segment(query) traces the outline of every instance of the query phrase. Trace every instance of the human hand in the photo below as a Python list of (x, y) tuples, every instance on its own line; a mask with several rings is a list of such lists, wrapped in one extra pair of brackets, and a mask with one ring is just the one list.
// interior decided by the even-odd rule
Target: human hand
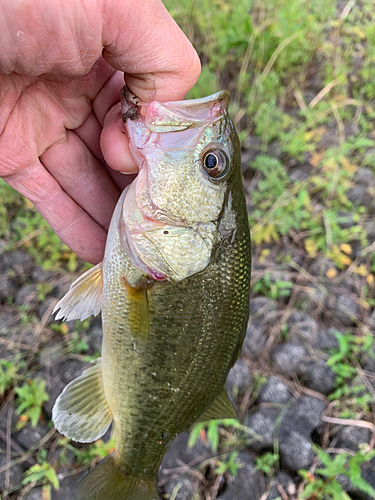
[(0, 23), (0, 175), (14, 188), (29, 199), (63, 241), (84, 260), (95, 264), (102, 259), (109, 222), (120, 192), (131, 179), (116, 172), (136, 172), (136, 167), (130, 153), (121, 120), (119, 101), (124, 78), (129, 89), (143, 102), (181, 100), (199, 77), (200, 62), (190, 43), (168, 13), (160, 0), (53, 0), (28, 0), (12, 2), (0, 0), (1, 15)]

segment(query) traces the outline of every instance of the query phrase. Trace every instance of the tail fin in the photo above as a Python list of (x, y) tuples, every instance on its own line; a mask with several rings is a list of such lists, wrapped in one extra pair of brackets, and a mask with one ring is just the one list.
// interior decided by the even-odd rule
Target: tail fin
[(159, 496), (157, 490), (157, 478), (123, 475), (116, 465), (112, 455), (103, 460), (82, 480), (77, 489), (74, 500), (158, 500)]

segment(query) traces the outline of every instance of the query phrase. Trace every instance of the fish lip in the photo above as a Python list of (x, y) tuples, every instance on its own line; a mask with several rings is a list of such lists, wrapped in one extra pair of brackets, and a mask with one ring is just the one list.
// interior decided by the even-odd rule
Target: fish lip
[[(170, 101), (159, 103), (168, 106), (176, 107), (191, 111), (198, 111), (203, 108), (207, 108), (210, 104), (214, 105), (219, 102), (221, 102), (221, 112), (226, 113), (228, 109), (228, 105), (230, 101), (230, 93), (226, 90), (221, 90), (209, 96), (196, 99), (192, 99), (177, 101)], [(125, 116), (132, 108), (137, 108), (138, 106), (141, 115), (145, 116), (147, 112), (147, 108), (152, 104), (159, 101), (154, 100), (149, 103), (142, 102), (133, 94), (129, 90), (125, 85), (121, 91), (121, 103), (124, 123), (129, 118), (133, 120), (138, 118), (136, 117)]]
[(230, 95), (229, 91), (225, 90), (220, 91), (215, 93), (211, 95), (202, 98), (185, 100), (172, 102), (168, 102), (162, 103), (166, 105), (172, 104), (179, 107), (193, 109), (191, 108), (198, 109), (202, 107), (207, 107), (208, 104), (215, 104), (220, 101), (222, 101), (222, 112), (227, 111), (230, 100)]

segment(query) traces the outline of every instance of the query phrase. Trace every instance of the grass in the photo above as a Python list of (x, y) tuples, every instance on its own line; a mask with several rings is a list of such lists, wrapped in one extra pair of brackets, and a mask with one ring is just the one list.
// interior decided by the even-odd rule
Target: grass
[[(250, 208), (249, 215), (255, 260), (264, 267), (254, 273), (253, 292), (279, 302), (286, 310), (296, 305), (299, 289), (313, 286), (326, 292), (344, 282), (345, 294), (351, 286), (362, 311), (354, 325), (338, 333), (338, 348), (324, 356), (335, 375), (336, 385), (329, 398), (333, 418), (373, 420), (373, 395), (369, 390), (364, 360), (373, 350), (373, 335), (366, 325), (366, 319), (374, 307), (375, 257), (368, 229), (374, 210), (369, 208), (375, 197), (374, 187), (369, 187), (369, 201), (352, 202), (351, 192), (360, 169), (364, 167), (375, 173), (375, 26), (372, 0), (350, 1), (344, 4), (331, 0), (268, 0), (246, 0), (239, 2), (224, 0), (165, 0), (165, 5), (195, 45), (203, 64), (201, 77), (188, 96), (195, 99), (227, 87), (232, 96), (230, 111), (240, 136), (243, 149), (245, 187)], [(82, 264), (56, 236), (32, 205), (0, 180), (0, 251), (28, 250), (38, 265), (57, 272), (76, 271)], [(38, 354), (19, 349), (17, 357), (4, 355), (0, 362), (0, 395), (4, 404), (14, 397), (20, 425), (44, 420), (42, 407), (46, 397), (43, 382), (29, 377), (41, 368)], [(314, 449), (320, 464), (316, 470), (301, 472), (301, 499), (346, 498), (335, 477), (339, 471), (362, 484), (358, 472), (361, 462), (368, 462), (372, 456), (372, 450), (360, 450), (350, 456), (344, 454), (333, 457), (327, 453), (328, 442)], [(32, 483), (42, 485), (47, 499), (58, 483), (56, 473), (67, 464), (67, 453), (73, 454), (78, 466), (87, 467), (113, 450), (113, 443), (98, 442), (85, 448), (60, 438), (47, 446), (49, 450), (59, 446), (60, 460), (49, 466), (47, 457), (32, 451), (35, 462), (29, 469), (20, 488)], [(96, 357), (89, 353), (86, 332), (90, 325), (87, 321), (83, 326), (69, 327), (64, 323), (43, 326), (38, 337), (38, 347), (54, 359), (66, 355), (86, 360)], [(271, 451), (257, 458), (256, 467), (271, 478), (278, 469), (278, 453)], [(217, 474), (236, 474), (236, 449), (232, 449), (214, 465)], [(22, 305), (17, 311), (20, 327), (38, 329), (38, 319), (28, 305)], [(41, 282), (35, 287), (38, 300), (41, 304), (52, 294), (54, 282)], [(207, 430), (207, 439), (220, 451), (219, 428), (213, 424)], [(254, 372), (263, 383), (272, 372), (272, 367), (263, 361)], [(303, 267), (314, 262), (328, 262), (327, 269), (320, 275), (311, 273)], [(275, 264), (292, 266), (286, 276), (273, 274)], [(288, 333), (281, 323), (278, 339), (288, 339)], [(205, 428), (201, 427), (192, 435), (196, 440)], [(244, 438), (237, 438), (237, 446), (243, 445)], [(296, 262), (296, 255), (302, 256), (303, 264)], [(13, 306), (11, 301), (3, 301), (6, 308)], [(253, 395), (246, 403), (257, 398)]]

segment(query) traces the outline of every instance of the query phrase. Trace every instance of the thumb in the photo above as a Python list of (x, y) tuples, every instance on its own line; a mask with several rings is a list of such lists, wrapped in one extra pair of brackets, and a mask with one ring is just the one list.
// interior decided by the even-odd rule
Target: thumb
[(127, 85), (131, 91), (143, 102), (149, 102), (156, 100), (164, 102), (183, 99), (185, 95), (195, 83), (200, 73), (200, 62), (197, 54), (188, 39), (172, 18), (160, 0), (131, 0), (120, 2), (116, 0), (106, 0), (102, 35), (104, 48), (103, 56), (111, 66), (124, 72)]

